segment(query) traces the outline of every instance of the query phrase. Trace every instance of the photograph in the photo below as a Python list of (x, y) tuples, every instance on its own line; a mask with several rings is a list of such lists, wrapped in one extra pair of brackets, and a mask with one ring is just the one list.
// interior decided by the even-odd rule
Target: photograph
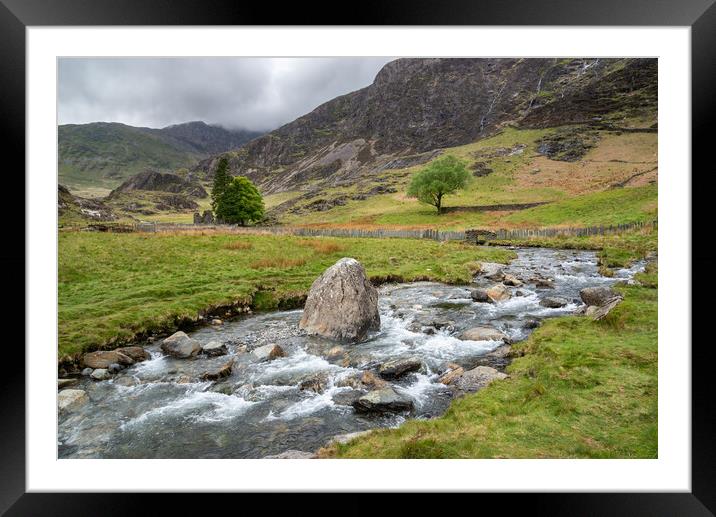
[(58, 461), (80, 459), (659, 459), (659, 155), (659, 57), (629, 57), (574, 56), (452, 57), (390, 55), (291, 57), (206, 56), (56, 56), (57, 420), (56, 450)]

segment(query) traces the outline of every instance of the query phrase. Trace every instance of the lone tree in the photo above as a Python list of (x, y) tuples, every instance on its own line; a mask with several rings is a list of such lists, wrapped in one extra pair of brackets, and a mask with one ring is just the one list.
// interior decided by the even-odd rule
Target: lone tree
[(212, 201), (211, 206), (216, 216), (220, 199), (228, 186), (231, 182), (231, 177), (228, 171), (228, 158), (225, 156), (220, 156), (215, 173), (214, 178), (211, 195)]
[(449, 195), (460, 189), (465, 188), (469, 178), (469, 173), (464, 162), (453, 156), (447, 155), (432, 162), (415, 175), (412, 179), (407, 192), (408, 196), (415, 197), (420, 201), (436, 207), (438, 214), (441, 213), (442, 200), (445, 195)]
[(248, 178), (241, 176), (233, 178), (227, 186), (219, 198), (215, 212), (218, 219), (230, 224), (237, 224), (244, 226), (249, 222), (262, 220), (264, 213), (264, 205), (262, 197), (255, 185)]

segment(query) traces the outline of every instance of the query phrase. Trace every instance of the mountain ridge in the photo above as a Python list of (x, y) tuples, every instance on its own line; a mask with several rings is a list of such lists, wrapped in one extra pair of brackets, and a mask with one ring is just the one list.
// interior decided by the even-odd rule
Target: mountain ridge
[[(333, 187), (353, 183), (383, 170), (397, 158), (462, 145), (491, 136), (508, 126), (535, 128), (584, 123), (604, 123), (628, 118), (651, 117), (656, 111), (657, 63), (655, 59), (550, 58), (510, 59), (462, 58), (405, 58), (386, 63), (371, 85), (351, 93), (334, 98), (295, 120), (249, 142), (240, 149), (228, 153), (231, 174), (248, 176), (266, 193), (276, 193), (305, 188)], [(218, 154), (199, 162), (192, 172), (211, 179)]]
[(242, 129), (232, 130), (198, 121), (193, 121), (159, 128), (138, 127), (116, 122), (95, 122), (87, 124), (66, 124), (58, 126), (58, 167), (60, 181), (70, 187), (83, 185), (102, 186), (112, 189), (129, 177), (148, 168), (168, 172), (190, 167), (207, 156), (239, 147), (262, 133)]

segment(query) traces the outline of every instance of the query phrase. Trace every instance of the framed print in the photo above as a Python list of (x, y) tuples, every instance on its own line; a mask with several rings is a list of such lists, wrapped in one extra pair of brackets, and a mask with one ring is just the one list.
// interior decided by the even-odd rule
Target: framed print
[(171, 9), (139, 3), (2, 1), (2, 101), (7, 154), (20, 159), (6, 176), (10, 198), (22, 200), (25, 226), (7, 225), (25, 244), (5, 247), (6, 267), (25, 271), (24, 357), (15, 349), (4, 381), (3, 508), (10, 515), (81, 512), (101, 492), (103, 509), (123, 492), (420, 492), (521, 493), (525, 505), (550, 504), (550, 514), (710, 515), (714, 507), (713, 417), (705, 379), (711, 353), (691, 323), (704, 320), (712, 255), (704, 240), (709, 204), (706, 127), (712, 111), (714, 8), (710, 1), (678, 3), (497, 2), (376, 6), (377, 20), (360, 11), (349, 23), (315, 22), (310, 8), (244, 12), (229, 2), (177, 2)]

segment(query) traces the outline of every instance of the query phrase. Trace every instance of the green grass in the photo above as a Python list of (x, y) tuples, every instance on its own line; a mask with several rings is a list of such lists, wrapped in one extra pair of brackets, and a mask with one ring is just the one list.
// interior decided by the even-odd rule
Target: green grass
[(343, 256), (354, 257), (362, 262), (372, 278), (378, 280), (393, 276), (405, 280), (426, 279), (455, 283), (468, 283), (477, 260), (505, 262), (514, 255), (512, 251), (495, 248), (479, 248), (465, 244), (403, 239), (304, 239), (296, 237), (203, 233), (165, 234), (128, 234), (61, 232), (59, 236), (59, 357), (71, 356), (87, 350), (129, 340), (138, 333), (149, 331), (168, 331), (176, 328), (182, 321), (195, 321), (199, 311), (236, 302), (265, 309), (278, 307), (281, 301), (294, 299), (305, 294), (316, 277)]
[(431, 420), (409, 421), (396, 429), (379, 430), (349, 443), (322, 450), (319, 456), (346, 458), (656, 458), (658, 454), (657, 429), (657, 290), (648, 286), (619, 287), (626, 299), (601, 322), (580, 316), (551, 319), (515, 348), (525, 353), (508, 367), (509, 378), (492, 384), (479, 392), (454, 401), (445, 416)]
[(643, 187), (621, 188), (583, 195), (513, 213), (504, 220), (516, 224), (527, 223), (537, 226), (555, 226), (567, 224), (576, 226), (607, 225), (613, 225), (631, 222), (641, 222), (650, 221), (656, 218), (657, 208), (657, 185), (648, 185)]

